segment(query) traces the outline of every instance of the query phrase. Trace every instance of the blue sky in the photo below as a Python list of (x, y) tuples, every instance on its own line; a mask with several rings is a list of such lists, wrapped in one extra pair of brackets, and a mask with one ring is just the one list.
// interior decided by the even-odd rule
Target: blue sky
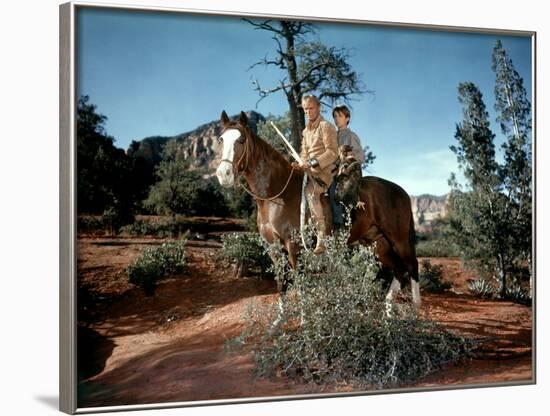
[[(274, 42), (268, 32), (253, 30), (252, 26), (236, 17), (208, 16), (127, 11), (86, 7), (79, 11), (77, 23), (78, 39), (77, 94), (88, 94), (100, 112), (108, 117), (106, 128), (118, 147), (127, 148), (131, 141), (154, 135), (173, 135), (185, 132), (218, 118), (223, 109), (232, 114), (253, 109), (263, 114), (285, 114), (288, 104), (281, 92), (255, 105), (258, 99), (251, 82), (255, 77), (266, 87), (275, 85), (281, 74), (277, 70), (260, 67), (247, 71), (250, 65), (274, 50)], [(491, 53), (498, 37), (521, 75), (531, 100), (531, 39), (527, 37), (485, 35), (332, 23), (316, 23), (318, 39), (327, 45), (348, 48), (353, 53), (349, 61), (364, 83), (374, 94), (361, 96), (353, 104), (350, 128), (358, 134), (364, 145), (368, 144), (377, 158), (368, 173), (394, 181), (414, 195), (425, 193), (440, 195), (448, 192), (447, 180), (451, 171), (457, 171), (456, 158), (449, 148), (454, 142), (455, 124), (461, 121), (461, 109), (457, 97), (458, 82), (472, 81), (480, 87), (490, 115), (497, 146), (503, 141), (494, 113), (494, 74), (491, 69)], [(329, 111), (325, 116), (332, 121)]]

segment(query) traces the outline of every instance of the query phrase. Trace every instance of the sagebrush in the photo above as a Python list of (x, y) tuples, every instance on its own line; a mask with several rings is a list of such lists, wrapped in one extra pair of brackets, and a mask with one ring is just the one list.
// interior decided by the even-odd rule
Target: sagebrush
[(246, 346), (254, 352), (258, 376), (267, 376), (277, 373), (319, 383), (344, 381), (377, 388), (411, 382), (450, 363), (455, 362), (468, 355), (471, 346), (467, 340), (446, 330), (432, 321), (419, 317), (407, 303), (395, 306), (391, 317), (387, 317), (384, 303), (385, 293), (376, 277), (379, 267), (372, 248), (360, 247), (349, 249), (345, 232), (336, 236), (328, 238), (326, 254), (318, 256), (309, 251), (302, 251), (297, 271), (288, 270), (283, 256), (273, 266), (278, 278), (287, 278), (291, 283), (281, 308), (277, 305), (250, 305), (245, 318), (247, 327), (240, 337), (233, 341), (232, 346)]
[(148, 295), (152, 295), (159, 280), (171, 274), (179, 273), (183, 271), (185, 266), (185, 250), (186, 238), (173, 242), (166, 242), (159, 246), (145, 249), (127, 268), (128, 279), (130, 283), (134, 284), (143, 288), (144, 292)]
[(443, 280), (443, 265), (434, 265), (428, 260), (423, 260), (421, 264), (421, 272), (419, 278), (419, 282), (421, 287), (423, 291), (433, 293), (441, 293), (451, 288), (451, 284)]
[(250, 269), (257, 269), (261, 275), (268, 273), (272, 262), (266, 252), (266, 244), (258, 233), (248, 232), (243, 232), (239, 233), (227, 233), (222, 236), (222, 248), (220, 254), (220, 259), (231, 262), (237, 266), (237, 273), (240, 277), (245, 274)]

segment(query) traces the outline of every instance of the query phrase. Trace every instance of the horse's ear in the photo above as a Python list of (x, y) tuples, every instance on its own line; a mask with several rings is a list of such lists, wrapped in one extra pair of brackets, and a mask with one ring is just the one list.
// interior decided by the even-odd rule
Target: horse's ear
[(225, 128), (229, 122), (230, 121), (228, 116), (227, 115), (227, 114), (224, 109), (221, 114), (221, 118), (220, 119), (222, 127), (223, 128)]
[(248, 124), (248, 118), (246, 114), (242, 111), (241, 111), (239, 120), (239, 124), (241, 124), (241, 126), (246, 127)]

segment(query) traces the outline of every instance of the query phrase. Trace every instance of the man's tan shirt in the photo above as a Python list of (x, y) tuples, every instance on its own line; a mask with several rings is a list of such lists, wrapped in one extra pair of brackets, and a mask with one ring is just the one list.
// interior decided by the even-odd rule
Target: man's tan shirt
[(302, 133), (301, 159), (305, 162), (313, 158), (319, 162), (319, 166), (312, 169), (313, 174), (324, 182), (328, 187), (332, 182), (334, 174), (333, 171), (336, 165), (338, 158), (338, 151), (337, 132), (334, 126), (320, 115), (315, 122), (308, 124)]

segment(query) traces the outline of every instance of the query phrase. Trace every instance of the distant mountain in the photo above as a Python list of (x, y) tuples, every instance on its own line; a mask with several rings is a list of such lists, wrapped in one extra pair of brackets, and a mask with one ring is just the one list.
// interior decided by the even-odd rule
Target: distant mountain
[[(141, 140), (132, 142), (126, 153), (134, 158), (142, 158), (152, 170), (159, 163), (164, 145), (171, 140), (175, 140), (178, 144), (180, 150), (190, 162), (192, 168), (199, 169), (207, 169), (213, 173), (216, 167), (215, 156), (221, 152), (220, 145), (217, 139), (221, 133), (221, 124), (218, 119), (202, 125), (191, 131), (173, 136), (158, 136), (148, 137)], [(260, 121), (265, 121), (265, 117), (261, 114), (254, 111), (249, 111), (246, 113), (249, 120), (249, 125), (255, 132)], [(238, 119), (239, 115), (235, 115), (229, 118), (233, 120)]]
[(424, 232), (429, 231), (432, 227), (434, 220), (445, 217), (447, 214), (448, 200), (449, 194), (441, 196), (436, 196), (428, 194), (424, 194), (419, 196), (411, 196), (412, 211), (416, 230), (420, 232)]
[[(153, 176), (154, 167), (159, 163), (164, 145), (171, 140), (177, 141), (180, 150), (190, 162), (192, 168), (199, 169), (205, 169), (213, 174), (217, 166), (216, 155), (222, 153), (218, 139), (221, 133), (221, 125), (219, 120), (214, 120), (191, 131), (173, 136), (154, 136), (145, 138), (139, 141), (132, 142), (127, 152), (131, 157), (144, 160), (148, 168), (149, 182), (153, 184)], [(416, 230), (420, 232), (425, 232), (430, 230), (435, 219), (443, 217), (447, 214), (447, 203), (448, 195), (438, 196), (424, 194), (419, 196), (411, 196), (412, 211)], [(262, 114), (252, 111), (248, 111), (249, 125), (255, 132), (259, 122), (264, 122), (265, 118)], [(239, 119), (237, 114), (229, 118), (233, 120)]]

